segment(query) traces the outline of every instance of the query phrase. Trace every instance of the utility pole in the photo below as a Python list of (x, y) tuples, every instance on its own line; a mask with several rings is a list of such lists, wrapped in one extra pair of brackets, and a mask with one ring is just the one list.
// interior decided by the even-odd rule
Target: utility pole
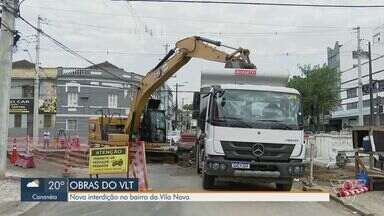
[(361, 52), (362, 54), (361, 45), (361, 35), (360, 28), (359, 26), (353, 29), (357, 30), (357, 52), (358, 70), (358, 107), (359, 111), (358, 118), (358, 125), (363, 127), (364, 123), (363, 104), (362, 81), (361, 61)]
[(374, 110), (373, 95), (373, 91), (374, 87), (373, 84), (372, 71), (372, 67), (371, 50), (371, 43), (369, 40), (368, 45), (368, 50), (369, 68), (369, 86), (370, 104), (370, 126), (373, 126), (374, 114)]
[(2, 0), (0, 3), (1, 12), (0, 35), (0, 179), (5, 177), (6, 170), (7, 166), (7, 154), (8, 132), (8, 126), (9, 104), (10, 97), (9, 95), (11, 79), (12, 63), (12, 56), (13, 40), (15, 24), (15, 16), (11, 8), (7, 7), (7, 5), (15, 9), (18, 4), (18, 0)]
[[(34, 90), (34, 100), (33, 121), (33, 143), (35, 147), (38, 143), (39, 139), (39, 80), (40, 64), (39, 60), (40, 54), (40, 39), (41, 23), (42, 19), (39, 15), (37, 21), (37, 27), (38, 29), (36, 35), (36, 50), (35, 65), (35, 69)], [(29, 147), (28, 145), (27, 150), (29, 153)]]
[(175, 108), (176, 107), (175, 117), (176, 131), (178, 128), (178, 88), (179, 84), (177, 83), (176, 82), (175, 92), (176, 100), (176, 104)]
[[(168, 96), (169, 92), (167, 90), (167, 82), (164, 82), (163, 87), (163, 91), (159, 92), (162, 94), (164, 102), (163, 101), (164, 106), (164, 110), (167, 118), (166, 117), (167, 121), (166, 128), (168, 132), (169, 130), (169, 126), (170, 126), (168, 122), (169, 122), (169, 118), (168, 117), (170, 113), (168, 108), (169, 106)], [(168, 53), (168, 49), (170, 45), (167, 42), (164, 46), (165, 50), (165, 55), (169, 54)]]
[(377, 90), (376, 93), (376, 126), (379, 127), (381, 126), (380, 121), (380, 117), (381, 113), (380, 109), (381, 103), (379, 100), (381, 100), (381, 96), (380, 98), (379, 93), (378, 88), (379, 90), (378, 84), (379, 86), (378, 82), (375, 82), (375, 89)]

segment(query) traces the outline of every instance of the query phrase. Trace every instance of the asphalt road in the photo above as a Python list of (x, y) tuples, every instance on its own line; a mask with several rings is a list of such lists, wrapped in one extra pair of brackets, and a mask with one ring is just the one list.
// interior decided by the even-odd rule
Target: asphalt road
[[(109, 215), (150, 216), (154, 215), (158, 216), (167, 215), (202, 215), (206, 216), (229, 215), (234, 215), (238, 216), (247, 215), (264, 215), (295, 216), (303, 215), (320, 216), (324, 215), (337, 216), (355, 215), (347, 209), (331, 200), (330, 202), (304, 202), (300, 203), (296, 202), (163, 202), (159, 203), (153, 202), (137, 202), (133, 203), (125, 202), (114, 203), (100, 202), (75, 203), (57, 202), (47, 202), (41, 203), (24, 214), (27, 216), (60, 216), (89, 215), (96, 216)], [(163, 164), (152, 164), (149, 166), (151, 179), (150, 185), (155, 191), (174, 192), (195, 192), (204, 191), (201, 186), (201, 180), (199, 176), (194, 173), (194, 170), (187, 168), (181, 168), (175, 165)], [(274, 190), (273, 185), (247, 185), (227, 183), (222, 183), (220, 191), (235, 190), (243, 190), (251, 188), (256, 191)]]

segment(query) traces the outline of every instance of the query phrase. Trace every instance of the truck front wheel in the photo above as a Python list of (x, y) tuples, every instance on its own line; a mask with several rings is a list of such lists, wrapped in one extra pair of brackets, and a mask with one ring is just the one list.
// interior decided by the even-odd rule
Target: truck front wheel
[(276, 189), (280, 191), (290, 191), (292, 187), (292, 183), (294, 182), (290, 181), (286, 183), (276, 183)]
[(214, 188), (215, 177), (207, 174), (205, 173), (203, 173), (203, 188), (206, 189), (210, 189)]

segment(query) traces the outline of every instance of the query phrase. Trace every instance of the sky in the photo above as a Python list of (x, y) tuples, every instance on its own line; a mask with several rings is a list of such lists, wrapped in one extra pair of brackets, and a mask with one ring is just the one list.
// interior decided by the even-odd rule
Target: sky
[[(39, 15), (44, 19), (42, 29), (59, 41), (96, 63), (108, 61), (128, 71), (144, 75), (154, 67), (165, 54), (166, 44), (169, 44), (169, 49), (174, 47), (175, 42), (189, 36), (197, 35), (221, 41), (228, 46), (248, 48), (251, 52), (251, 59), (258, 69), (267, 72), (285, 71), (293, 75), (299, 75), (298, 65), (312, 64), (313, 65), (327, 63), (327, 47), (333, 47), (337, 40), (342, 44), (356, 43), (356, 34), (352, 29), (357, 26), (361, 26), (363, 38), (370, 39), (376, 27), (384, 23), (384, 8), (367, 8), (363, 9), (341, 8), (323, 8), (223, 5), (135, 2), (103, 0), (25, 0), (21, 7), (21, 16), (35, 24)], [(194, 59), (177, 73), (176, 77), (170, 79), (167, 83), (173, 87), (177, 82), (185, 85), (179, 90), (195, 91), (199, 89), (200, 81), (200, 70), (224, 68), (223, 64)], [(86, 61), (66, 53), (46, 38), (42, 37), (40, 60), (42, 66), (82, 67), (90, 65)], [(21, 32), (22, 38), (14, 55), (14, 60), (25, 59), (35, 61), (35, 32), (21, 21), (17, 20), (16, 29)], [(384, 4), (379, 0), (348, 1), (344, 0), (324, 0), (318, 1), (290, 0), (289, 3), (299, 3), (358, 4)], [(191, 103), (192, 95), (184, 92), (180, 97), (185, 99), (185, 103)], [(272, 0), (259, 2), (279, 2)]]

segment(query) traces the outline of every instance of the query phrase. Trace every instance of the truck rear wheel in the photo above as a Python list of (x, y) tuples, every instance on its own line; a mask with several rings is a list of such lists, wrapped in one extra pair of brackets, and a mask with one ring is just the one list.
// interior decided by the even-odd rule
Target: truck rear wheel
[(290, 191), (292, 187), (292, 183), (293, 185), (292, 181), (290, 181), (286, 183), (276, 183), (276, 189), (280, 191)]
[(203, 175), (203, 188), (206, 189), (213, 189), (214, 187), (215, 177), (207, 174), (205, 172)]

